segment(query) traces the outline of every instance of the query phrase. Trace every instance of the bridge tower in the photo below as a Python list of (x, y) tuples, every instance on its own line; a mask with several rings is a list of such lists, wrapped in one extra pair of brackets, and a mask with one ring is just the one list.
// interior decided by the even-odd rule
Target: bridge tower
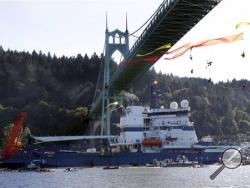
[(102, 95), (103, 93), (102, 102), (102, 112), (101, 131), (101, 135), (110, 135), (110, 118), (112, 111), (111, 113), (110, 104), (110, 90), (109, 92), (110, 86), (110, 61), (113, 54), (117, 49), (123, 56), (124, 60), (127, 55), (129, 51), (129, 36), (127, 24), (127, 13), (126, 16), (126, 28), (125, 32), (123, 32), (117, 29), (113, 31), (110, 32), (108, 29), (107, 13), (106, 16), (106, 22), (105, 41), (105, 52), (104, 69), (104, 73), (103, 86), (102, 91), (103, 89)]

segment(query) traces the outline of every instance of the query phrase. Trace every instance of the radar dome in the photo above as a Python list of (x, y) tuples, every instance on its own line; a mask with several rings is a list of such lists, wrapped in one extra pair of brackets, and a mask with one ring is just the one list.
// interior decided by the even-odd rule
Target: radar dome
[(175, 102), (171, 102), (170, 105), (170, 109), (177, 109), (178, 107), (178, 103), (174, 101)]
[(180, 102), (182, 103), (180, 103), (182, 108), (188, 108), (189, 107), (189, 103), (188, 100), (185, 99)]

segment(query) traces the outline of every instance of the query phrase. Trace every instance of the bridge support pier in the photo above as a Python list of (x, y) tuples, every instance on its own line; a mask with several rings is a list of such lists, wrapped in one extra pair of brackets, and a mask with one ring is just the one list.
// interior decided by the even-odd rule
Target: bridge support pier
[(123, 55), (124, 59), (127, 55), (129, 51), (129, 36), (127, 26), (127, 15), (126, 18), (126, 30), (127, 31), (123, 32), (117, 29), (111, 32), (109, 32), (107, 24), (107, 15), (106, 18), (106, 22), (105, 43), (105, 52), (104, 73), (103, 86), (102, 91), (103, 89), (102, 95), (103, 93), (102, 102), (102, 112), (101, 131), (101, 135), (110, 135), (110, 122), (111, 112), (112, 114), (110, 100), (111, 99), (110, 94), (110, 61), (113, 53), (117, 50)]

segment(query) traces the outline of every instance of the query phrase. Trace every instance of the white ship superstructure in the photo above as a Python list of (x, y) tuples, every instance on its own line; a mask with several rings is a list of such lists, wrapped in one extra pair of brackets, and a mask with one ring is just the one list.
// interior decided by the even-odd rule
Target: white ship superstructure
[[(198, 142), (197, 137), (195, 131), (193, 127), (193, 123), (189, 121), (189, 114), (190, 108), (186, 99), (181, 102), (181, 107), (179, 108), (177, 102), (172, 102), (169, 109), (162, 108), (158, 109), (150, 109), (149, 107), (135, 106), (128, 106), (125, 110), (124, 115), (120, 118), (120, 122), (119, 126), (121, 131), (117, 141), (124, 144), (135, 144), (142, 143), (142, 147), (147, 148), (147, 146), (157, 146), (157, 142), (160, 148), (164, 148), (171, 147), (190, 147)], [(152, 143), (149, 142), (151, 138)]]
[(164, 150), (171, 152), (186, 153), (190, 152), (197, 153), (202, 151), (203, 155), (199, 158), (198, 155), (192, 159), (201, 161), (205, 159), (208, 161), (216, 156), (218, 157), (221, 153), (230, 147), (234, 147), (238, 148), (241, 146), (228, 143), (214, 143), (211, 137), (205, 137), (199, 141), (196, 134), (193, 123), (189, 121), (190, 111), (189, 102), (186, 100), (182, 100), (179, 107), (177, 102), (173, 102), (170, 104), (170, 108), (164, 108), (152, 109), (148, 107), (138, 106), (127, 106), (123, 114), (120, 119), (120, 123), (117, 125), (120, 129), (120, 134), (115, 141), (110, 144), (113, 146), (129, 146), (130, 150), (134, 152), (138, 151), (138, 147), (143, 152), (160, 152)]

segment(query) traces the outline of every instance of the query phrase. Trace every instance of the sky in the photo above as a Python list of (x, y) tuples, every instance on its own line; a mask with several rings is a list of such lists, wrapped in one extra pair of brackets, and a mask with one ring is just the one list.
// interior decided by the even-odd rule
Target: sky
[[(42, 0), (7, 0), (0, 0), (0, 44), (5, 50), (9, 49), (21, 51), (27, 51), (31, 52), (34, 50), (58, 55), (75, 56), (80, 53), (91, 55), (95, 52), (99, 54), (103, 52), (105, 32), (105, 14), (108, 13), (108, 24), (109, 30), (113, 30), (117, 28), (121, 30), (125, 30), (125, 16), (127, 11), (128, 17), (128, 28), (131, 33), (144, 23), (159, 6), (162, 0)], [(250, 0), (224, 0), (202, 20), (176, 44), (171, 48), (173, 49), (188, 42), (194, 43), (202, 40), (220, 37), (238, 33), (244, 31), (244, 40), (233, 44), (222, 44), (210, 47), (205, 47), (193, 50), (192, 54), (193, 60), (189, 59), (189, 52), (185, 55), (174, 60), (168, 61), (162, 59), (155, 64), (156, 71), (164, 73), (170, 73), (180, 76), (210, 78), (214, 81), (226, 81), (234, 78), (239, 79), (250, 79), (250, 75), (247, 70), (250, 70), (250, 32), (250, 26), (242, 26), (238, 31), (235, 28), (236, 23), (243, 21), (250, 21)], [(137, 39), (133, 37), (130, 37), (130, 47)], [(212, 66), (206, 67), (206, 61), (213, 61)], [(242, 59), (241, 54), (244, 50), (246, 57)], [(117, 53), (113, 56), (117, 59)], [(193, 73), (190, 72), (193, 68)]]

